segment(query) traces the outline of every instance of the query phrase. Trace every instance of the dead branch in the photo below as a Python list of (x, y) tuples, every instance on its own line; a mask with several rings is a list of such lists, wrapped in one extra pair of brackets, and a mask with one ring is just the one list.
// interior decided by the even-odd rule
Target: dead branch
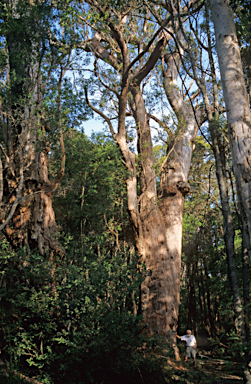
[(12, 218), (15, 212), (17, 206), (20, 201), (20, 196), (22, 191), (24, 178), (23, 173), (23, 167), (21, 167), (20, 170), (20, 182), (16, 197), (11, 209), (11, 210), (7, 218), (0, 226), (0, 231), (2, 231), (10, 221)]
[(30, 378), (24, 375), (19, 372), (15, 371), (17, 370), (11, 371), (9, 367), (9, 363), (2, 360), (0, 360), (1, 371), (8, 377), (12, 374), (13, 375), (18, 378), (21, 379), (26, 382), (32, 384), (43, 384), (43, 383), (38, 381), (38, 380), (34, 378)]

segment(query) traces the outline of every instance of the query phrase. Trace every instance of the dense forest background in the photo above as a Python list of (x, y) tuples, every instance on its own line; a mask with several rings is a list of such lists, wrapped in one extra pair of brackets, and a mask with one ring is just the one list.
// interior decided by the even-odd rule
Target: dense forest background
[[(251, 7), (248, 0), (195, 0), (99, 1), (3, 0), (0, 5), (0, 284), (0, 383), (86, 384), (135, 383), (224, 383), (251, 382), (250, 328), (251, 208), (251, 114), (250, 109), (251, 85)], [(184, 333), (190, 328), (198, 341), (197, 367), (183, 366), (184, 346), (175, 337)], [(94, 130), (89, 132), (90, 120)]]

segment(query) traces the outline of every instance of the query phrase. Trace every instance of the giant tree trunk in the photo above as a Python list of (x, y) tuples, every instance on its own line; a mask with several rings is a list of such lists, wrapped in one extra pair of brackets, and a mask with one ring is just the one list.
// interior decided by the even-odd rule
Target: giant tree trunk
[[(141, 233), (137, 231), (137, 239), (138, 249), (147, 268), (151, 273), (142, 284), (142, 290), (141, 294), (142, 306), (145, 321), (149, 326), (152, 333), (156, 332), (166, 336), (171, 336), (172, 341), (175, 341), (178, 317), (180, 282), (181, 233), (182, 231), (182, 219), (172, 216), (167, 231), (165, 218), (159, 206), (157, 193), (153, 151), (149, 121), (141, 91), (133, 88), (131, 91), (133, 96), (133, 100), (131, 106), (137, 126), (138, 140), (138, 149), (140, 165), (140, 180), (141, 194), (139, 198), (140, 204), (138, 217), (139, 225), (142, 229)], [(179, 231), (178, 236), (173, 243), (169, 243), (170, 239), (167, 235), (172, 231), (177, 231), (172, 228), (177, 226), (178, 221)], [(163, 200), (169, 197), (164, 196)], [(181, 210), (183, 206), (181, 203)]]
[[(141, 91), (131, 86), (132, 99), (130, 104), (137, 127), (139, 161), (140, 165), (140, 180), (141, 194), (139, 198), (140, 206), (138, 214), (137, 239), (138, 249), (147, 268), (153, 272), (146, 279), (142, 285), (142, 302), (145, 320), (152, 332), (158, 332), (167, 337), (174, 344), (176, 340), (176, 334), (180, 300), (180, 275), (182, 240), (182, 226), (184, 199), (185, 195), (190, 192), (190, 187), (187, 181), (190, 167), (193, 145), (198, 129), (198, 121), (201, 121), (199, 111), (197, 122), (191, 107), (185, 103), (175, 85), (178, 74), (173, 61), (169, 56), (169, 69), (165, 73), (165, 88), (168, 99), (179, 119), (183, 121), (183, 125), (173, 145), (172, 152), (165, 161), (162, 167), (159, 195), (157, 197), (156, 181), (150, 127)], [(127, 195), (130, 196), (130, 190)]]
[[(50, 250), (59, 251), (60, 247), (58, 240), (58, 234), (54, 212), (52, 206), (52, 199), (55, 186), (49, 182), (48, 177), (46, 153), (40, 152), (34, 154), (30, 164), (25, 170), (24, 183), (17, 207), (12, 218), (3, 231), (13, 248), (17, 248), (21, 246), (27, 246), (32, 249), (37, 248), (41, 254), (48, 253)], [(12, 206), (12, 197), (15, 192), (16, 186), (19, 186), (19, 180), (11, 174), (8, 165), (5, 170), (5, 188), (4, 192), (6, 196), (5, 207)], [(18, 173), (21, 165), (18, 160), (13, 166), (14, 174)], [(8, 201), (7, 196), (11, 196)]]
[(250, 150), (251, 146), (251, 114), (248, 95), (246, 90), (239, 47), (234, 23), (233, 14), (229, 0), (210, 0), (216, 37), (216, 44), (224, 96), (227, 112), (228, 125), (232, 155), (234, 172), (236, 180), (238, 196), (240, 204), (241, 214), (243, 225), (243, 229), (246, 233), (248, 254), (251, 262), (251, 154)]
[[(110, 63), (111, 66), (121, 73), (121, 82), (120, 93), (116, 92), (119, 100), (118, 130), (116, 134), (109, 118), (89, 102), (86, 90), (86, 98), (90, 107), (106, 121), (114, 138), (121, 150), (128, 171), (127, 190), (128, 208), (135, 231), (137, 248), (142, 260), (151, 273), (142, 284), (142, 306), (145, 323), (149, 326), (150, 333), (157, 333), (167, 337), (174, 343), (176, 339), (176, 333), (178, 317), (180, 286), (181, 245), (182, 235), (182, 219), (185, 194), (189, 192), (190, 188), (187, 182), (194, 140), (198, 129), (194, 115), (186, 104), (177, 90), (175, 82), (177, 77), (177, 71), (172, 81), (167, 93), (176, 114), (182, 120), (185, 114), (183, 129), (179, 134), (179, 139), (175, 141), (172, 150), (172, 157), (166, 159), (162, 167), (161, 183), (159, 196), (157, 192), (152, 141), (149, 120), (141, 90), (141, 82), (150, 72), (162, 55), (167, 40), (171, 38), (169, 34), (162, 34), (145, 62), (140, 60), (138, 68), (134, 70), (130, 63), (129, 51), (126, 40), (124, 40), (121, 28), (110, 23), (111, 34), (119, 48), (123, 61), (117, 62), (117, 54), (113, 55), (100, 44), (101, 38), (97, 33), (91, 42), (91, 49), (95, 54), (96, 58)], [(127, 103), (129, 103), (137, 128), (138, 157), (136, 166), (135, 156), (130, 150), (126, 138), (126, 129), (125, 122)], [(139, 174), (141, 192), (138, 197), (137, 184), (137, 174)], [(183, 108), (178, 108), (181, 103)]]

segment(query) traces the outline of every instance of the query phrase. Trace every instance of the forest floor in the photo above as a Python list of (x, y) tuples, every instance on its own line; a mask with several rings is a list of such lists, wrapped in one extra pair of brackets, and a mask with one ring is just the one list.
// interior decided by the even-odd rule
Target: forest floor
[[(167, 358), (163, 356), (158, 356), (166, 360), (162, 366), (166, 383), (171, 384), (181, 383), (182, 384), (243, 384), (242, 371), (241, 365), (229, 362), (228, 365), (220, 363), (217, 363), (217, 361), (197, 359), (195, 367), (193, 365), (193, 361), (189, 361), (186, 363), (182, 360), (178, 362), (171, 358)], [(35, 384), (40, 383), (35, 379), (31, 379), (19, 373), (12, 373), (11, 376), (4, 374), (0, 369), (0, 384), (28, 384), (26, 383)]]
[(191, 360), (186, 363), (183, 361), (178, 362), (173, 360), (169, 358), (167, 360), (167, 364), (164, 369), (166, 370), (168, 378), (172, 371), (172, 377), (173, 383), (198, 384), (240, 384), (243, 382), (242, 371), (241, 366), (233, 366), (229, 365), (218, 364), (214, 362), (210, 361), (197, 360), (194, 367)]

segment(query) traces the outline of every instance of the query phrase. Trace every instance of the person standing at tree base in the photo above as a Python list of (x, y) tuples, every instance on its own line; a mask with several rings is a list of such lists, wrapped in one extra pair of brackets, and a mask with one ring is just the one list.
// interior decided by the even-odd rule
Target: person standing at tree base
[(194, 365), (195, 364), (196, 358), (196, 352), (197, 344), (195, 336), (194, 337), (191, 333), (191, 330), (187, 330), (186, 333), (186, 335), (182, 336), (177, 335), (177, 339), (178, 338), (182, 341), (186, 341), (186, 345), (187, 347), (186, 349), (185, 362), (187, 361), (188, 357), (192, 357), (194, 361)]

